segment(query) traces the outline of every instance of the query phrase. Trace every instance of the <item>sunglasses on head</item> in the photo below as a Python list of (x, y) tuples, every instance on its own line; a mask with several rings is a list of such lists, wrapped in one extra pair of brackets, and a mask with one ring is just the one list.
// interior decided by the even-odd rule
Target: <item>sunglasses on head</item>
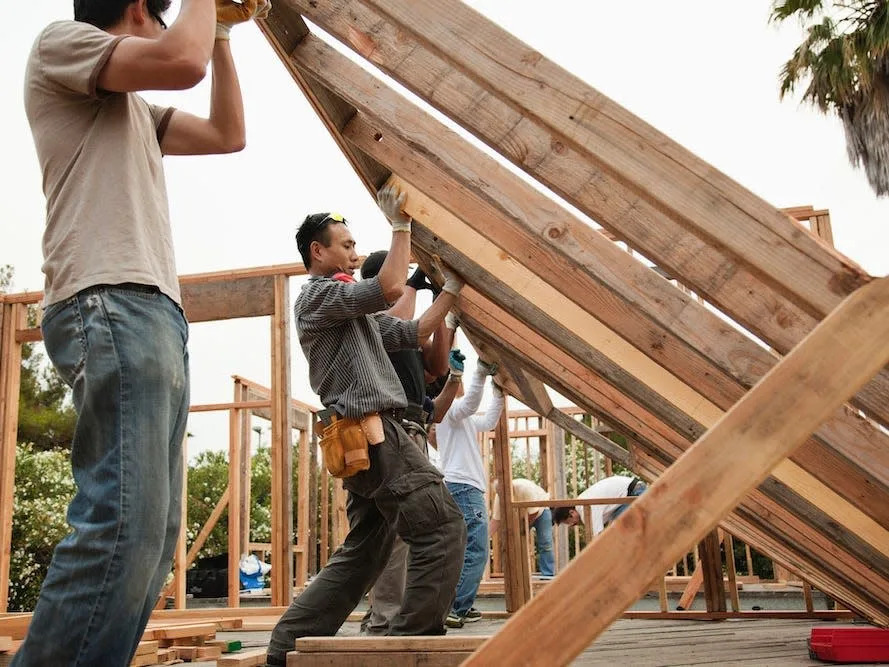
[(159, 14), (149, 10), (149, 14), (155, 19), (163, 30), (167, 30), (167, 25), (163, 19)]

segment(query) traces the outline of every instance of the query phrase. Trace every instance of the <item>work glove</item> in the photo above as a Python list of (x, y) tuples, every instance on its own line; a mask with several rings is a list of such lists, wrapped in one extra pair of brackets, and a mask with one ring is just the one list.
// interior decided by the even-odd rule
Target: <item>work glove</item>
[(492, 388), (493, 394), (496, 399), (502, 399), (504, 395), (502, 387), (492, 382)]
[(453, 312), (449, 311), (445, 317), (445, 323), (447, 328), (452, 330), (456, 330), (459, 325), (459, 321), (457, 317)]
[(478, 365), (478, 369), (483, 375), (487, 375), (494, 376), (498, 371), (499, 367), (496, 362), (492, 363), (488, 363), (480, 359), (479, 358)]
[(406, 197), (406, 193), (400, 192), (398, 188), (394, 185), (386, 185), (379, 190), (377, 194), (378, 205), (391, 225), (393, 232), (411, 232), (411, 226), (412, 218), (403, 211), (403, 207)]
[(233, 25), (246, 22), (253, 19), (267, 17), (271, 9), (271, 0), (242, 0), (238, 2), (231, 0), (216, 0), (216, 9), (217, 17), (216, 40), (230, 40), (230, 32)]
[(429, 290), (433, 290), (433, 286), (426, 274), (422, 269), (418, 267), (409, 278), (406, 282), (406, 286), (411, 287), (417, 291), (428, 289)]
[(455, 296), (458, 296), (465, 283), (455, 271), (443, 263), (439, 257), (435, 256), (432, 262), (432, 266), (434, 273), (430, 276), (435, 282), (442, 283), (441, 291), (449, 293)]
[(458, 378), (463, 375), (464, 369), (465, 355), (458, 349), (451, 349), (449, 356), (449, 372), (451, 377)]

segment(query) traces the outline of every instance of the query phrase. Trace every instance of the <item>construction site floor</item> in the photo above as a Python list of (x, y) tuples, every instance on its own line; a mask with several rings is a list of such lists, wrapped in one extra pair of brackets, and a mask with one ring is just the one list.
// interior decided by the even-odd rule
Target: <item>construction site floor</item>
[[(596, 666), (631, 665), (635, 667), (691, 665), (748, 666), (758, 665), (781, 666), (826, 665), (809, 658), (806, 641), (813, 627), (837, 627), (850, 625), (807, 620), (655, 621), (654, 620), (623, 620), (618, 621), (574, 662), (575, 666)], [(267, 647), (271, 632), (232, 632), (217, 632), (218, 639), (241, 640), (245, 648)], [(506, 621), (483, 619), (459, 629), (450, 630), (449, 635), (488, 635), (496, 633)], [(359, 622), (346, 622), (338, 636), (358, 636)], [(212, 667), (213, 662), (194, 662), (191, 667)]]

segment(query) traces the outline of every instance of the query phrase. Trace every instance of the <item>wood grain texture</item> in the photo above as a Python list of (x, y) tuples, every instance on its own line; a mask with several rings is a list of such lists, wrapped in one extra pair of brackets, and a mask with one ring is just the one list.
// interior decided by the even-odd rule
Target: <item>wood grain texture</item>
[[(679, 558), (683, 550), (675, 546), (701, 537), (725, 515), (840, 404), (889, 360), (889, 279), (880, 279), (856, 291), (655, 483), (624, 515), (599, 537), (557, 578), (507, 623), (503, 630), (480, 648), (466, 664), (510, 664), (517, 660), (568, 662), (601, 633), (639, 595), (642, 588)], [(595, 583), (592, 588), (577, 585), (592, 569), (609, 571), (608, 582)], [(588, 620), (570, 636), (555, 636), (574, 617)], [(744, 455), (724, 453), (726, 442)], [(889, 615), (880, 620), (889, 624)]]

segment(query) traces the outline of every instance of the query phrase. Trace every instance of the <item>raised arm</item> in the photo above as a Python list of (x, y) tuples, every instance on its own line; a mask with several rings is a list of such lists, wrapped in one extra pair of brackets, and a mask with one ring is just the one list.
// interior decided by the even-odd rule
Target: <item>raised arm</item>
[[(213, 51), (216, 16), (215, 0), (183, 0), (180, 12), (175, 22), (156, 39), (128, 36), (117, 45), (99, 75), (97, 84), (100, 89), (115, 92), (131, 92), (147, 90), (179, 90), (191, 88), (203, 79)], [(144, 9), (144, 5), (138, 4), (134, 9), (137, 20), (154, 20)]]
[(484, 380), (485, 376), (480, 369), (477, 368), (466, 388), (464, 396), (453, 404), (449, 414), (449, 418), (460, 420), (468, 418), (475, 414), (480, 405), (483, 392)]
[(203, 118), (177, 110), (173, 114), (161, 145), (162, 151), (168, 155), (192, 155), (230, 153), (242, 150), (247, 142), (241, 90), (228, 39), (217, 39), (213, 51), (211, 101), (209, 118)]
[(480, 432), (486, 432), (494, 429), (500, 417), (505, 402), (503, 393), (498, 385), (492, 383), (493, 396), (487, 407), (485, 414), (481, 417), (472, 416), (472, 420), (476, 430)]
[[(392, 239), (389, 251), (377, 275), (385, 298), (388, 303), (394, 303), (402, 296), (404, 285), (404, 277), (407, 273), (410, 257), (410, 235), (412, 218), (404, 212), (403, 207), (406, 195), (402, 193), (394, 185), (386, 185), (378, 193), (378, 204), (392, 226)], [(419, 340), (423, 340), (432, 332), (428, 332), (422, 337), (418, 335)]]

